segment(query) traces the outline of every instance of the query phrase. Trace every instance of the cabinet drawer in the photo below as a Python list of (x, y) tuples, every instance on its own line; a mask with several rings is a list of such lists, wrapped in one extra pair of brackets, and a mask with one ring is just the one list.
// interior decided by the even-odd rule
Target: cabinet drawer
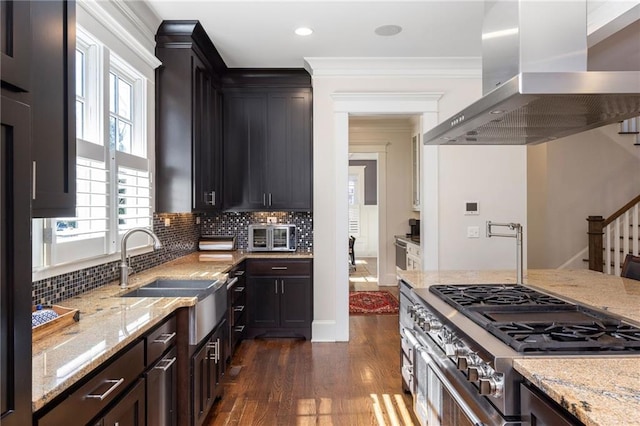
[(144, 343), (140, 341), (125, 352), (117, 356), (109, 365), (93, 375), (81, 387), (70, 394), (50, 411), (37, 421), (37, 426), (53, 426), (77, 424), (86, 424), (113, 401), (138, 378), (144, 369)]
[(420, 246), (414, 244), (408, 243), (407, 246), (407, 253), (408, 255), (412, 255), (418, 257), (422, 256), (421, 255), (421, 251)]
[(176, 320), (174, 316), (159, 327), (150, 333), (145, 337), (147, 354), (146, 352), (146, 365), (150, 365), (156, 361), (166, 350), (176, 343)]
[(244, 283), (238, 284), (233, 287), (229, 289), (230, 301), (230, 305), (234, 305), (238, 303), (244, 304), (244, 300), (246, 296), (246, 287)]
[(249, 275), (272, 276), (310, 276), (312, 272), (312, 261), (304, 259), (306, 260), (251, 260), (248, 264), (247, 269)]

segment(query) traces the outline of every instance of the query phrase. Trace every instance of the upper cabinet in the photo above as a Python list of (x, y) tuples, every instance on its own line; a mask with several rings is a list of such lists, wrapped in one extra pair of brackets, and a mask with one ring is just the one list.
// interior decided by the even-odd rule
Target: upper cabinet
[(0, 37), (0, 63), (2, 79), (2, 87), (17, 91), (28, 91), (30, 87), (30, 47), (31, 43), (30, 28), (30, 5), (28, 1), (0, 1), (0, 26), (2, 33)]
[(311, 92), (308, 73), (285, 70), (281, 76), (276, 76), (276, 71), (262, 77), (258, 70), (245, 78), (234, 76), (232, 87), (225, 87), (224, 122), (224, 209), (234, 211), (261, 211), (268, 210), (291, 211), (312, 211), (312, 103)]
[(222, 205), (221, 185), (222, 173), (222, 95), (219, 76), (226, 67), (201, 25), (196, 21), (163, 21), (156, 36), (156, 55), (162, 62), (156, 73), (157, 96), (156, 103), (157, 140), (156, 144), (157, 212), (202, 212), (219, 210)]
[(32, 202), (32, 217), (74, 217), (76, 204), (76, 148), (75, 107), (75, 58), (76, 32), (75, 1), (31, 1), (31, 64), (30, 99), (32, 119), (32, 176), (35, 191)]

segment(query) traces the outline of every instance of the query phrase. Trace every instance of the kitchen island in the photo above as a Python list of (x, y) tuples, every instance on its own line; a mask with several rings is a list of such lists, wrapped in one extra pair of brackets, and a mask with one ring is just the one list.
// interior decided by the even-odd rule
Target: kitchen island
[(56, 332), (34, 343), (32, 349), (32, 410), (36, 412), (114, 355), (138, 339), (178, 309), (195, 305), (198, 301), (197, 297), (127, 298), (119, 296), (159, 278), (204, 280), (209, 279), (225, 279), (228, 271), (243, 260), (251, 258), (292, 259), (312, 259), (312, 253), (250, 253), (243, 250), (225, 253), (194, 253), (137, 274), (130, 276), (128, 289), (122, 290), (116, 280), (110, 284), (61, 302), (63, 306), (80, 310), (80, 321)]
[[(637, 415), (640, 411), (640, 373), (636, 367), (640, 357), (630, 356), (581, 355), (567, 356), (522, 356), (514, 360), (514, 368), (541, 391), (587, 425), (640, 425), (640, 419)], [(524, 282), (527, 286), (572, 302), (576, 302), (619, 317), (634, 325), (640, 325), (640, 282), (586, 270), (573, 271), (555, 270), (531, 270), (526, 272)], [(514, 284), (516, 280), (514, 271), (441, 271), (437, 272), (401, 271), (399, 276), (415, 289), (428, 289), (431, 285), (446, 284)]]

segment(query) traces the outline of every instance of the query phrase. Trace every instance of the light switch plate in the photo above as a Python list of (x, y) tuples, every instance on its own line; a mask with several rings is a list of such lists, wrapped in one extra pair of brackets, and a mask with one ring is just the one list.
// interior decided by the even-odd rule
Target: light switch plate
[(467, 238), (479, 238), (479, 227), (477, 226), (471, 226), (467, 227)]
[(169, 227), (171, 223), (170, 218), (165, 218), (164, 221), (164, 225), (165, 227)]

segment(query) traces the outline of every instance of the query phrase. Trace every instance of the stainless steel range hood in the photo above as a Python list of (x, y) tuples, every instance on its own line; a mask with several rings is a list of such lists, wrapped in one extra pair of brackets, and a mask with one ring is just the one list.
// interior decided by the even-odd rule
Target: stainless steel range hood
[(467, 145), (516, 145), (542, 143), (640, 115), (640, 71), (587, 71), (587, 46), (586, 3), (572, 0), (548, 2), (527, 0), (485, 1), (485, 15), (483, 25), (483, 97), (426, 133), (423, 139), (425, 144), (436, 145), (444, 144)]

